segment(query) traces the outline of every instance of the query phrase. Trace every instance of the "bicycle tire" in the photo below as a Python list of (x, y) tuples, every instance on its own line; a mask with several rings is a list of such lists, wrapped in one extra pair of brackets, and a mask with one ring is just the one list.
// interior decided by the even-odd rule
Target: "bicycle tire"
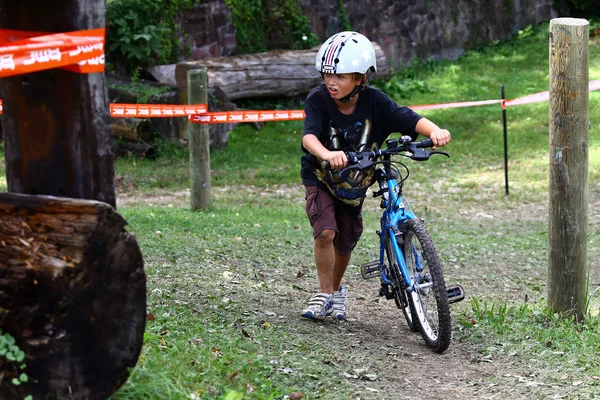
[(403, 280), (394, 250), (389, 237), (386, 237), (385, 248), (388, 261), (389, 274), (388, 275), (391, 279), (394, 298), (397, 307), (402, 310), (408, 326), (411, 331), (418, 332), (420, 328), (417, 322), (417, 318), (418, 318), (413, 305), (408, 296), (404, 288)]
[[(432, 239), (423, 222), (416, 219), (411, 219), (404, 222), (403, 233), (403, 252), (411, 282), (427, 283), (432, 282), (430, 286), (409, 292), (412, 302), (421, 334), (427, 346), (437, 353), (441, 353), (447, 349), (451, 340), (451, 316), (447, 292), (441, 267)], [(417, 258), (422, 266), (422, 271), (417, 271)]]

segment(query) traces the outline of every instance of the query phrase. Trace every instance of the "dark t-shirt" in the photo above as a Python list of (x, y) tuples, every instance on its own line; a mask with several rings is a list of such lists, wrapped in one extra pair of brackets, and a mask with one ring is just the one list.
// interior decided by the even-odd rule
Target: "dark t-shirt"
[[(399, 106), (379, 89), (368, 86), (360, 92), (354, 112), (349, 115), (341, 114), (325, 85), (321, 84), (308, 94), (305, 104), (305, 115), (303, 135), (314, 134), (324, 146), (330, 150), (353, 151), (362, 151), (381, 146), (391, 133), (397, 132), (416, 139), (418, 135), (415, 131), (416, 124), (422, 117), (407, 107)], [(354, 171), (341, 177), (338, 170), (323, 170), (320, 165), (320, 160), (303, 148), (304, 154), (301, 160), (301, 175), (304, 185), (318, 185), (326, 188), (335, 196), (347, 204), (357, 206), (361, 204), (372, 181), (373, 171), (369, 171), (356, 175)]]

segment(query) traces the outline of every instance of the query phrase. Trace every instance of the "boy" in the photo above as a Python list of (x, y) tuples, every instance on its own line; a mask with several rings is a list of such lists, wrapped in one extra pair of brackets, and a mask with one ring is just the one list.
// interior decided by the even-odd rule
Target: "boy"
[[(307, 97), (305, 104), (305, 117), (302, 141), (301, 177), (306, 191), (306, 211), (313, 229), (315, 259), (320, 285), (320, 292), (310, 298), (308, 305), (300, 314), (305, 318), (321, 320), (329, 315), (339, 320), (347, 319), (347, 292), (340, 284), (351, 257), (351, 253), (361, 236), (363, 228), (361, 212), (362, 204), (368, 188), (372, 183), (373, 171), (347, 177), (340, 176), (339, 171), (347, 165), (346, 151), (359, 151), (381, 146), (392, 132), (397, 132), (417, 138), (418, 134), (431, 138), (435, 146), (445, 146), (450, 140), (450, 133), (406, 107), (401, 107), (379, 90), (366, 85), (367, 80), (376, 70), (376, 53), (369, 39), (359, 33), (347, 31), (335, 34), (322, 45), (316, 57), (316, 67), (322, 74), (324, 83), (312, 90)], [(329, 161), (330, 170), (323, 169), (320, 164), (321, 160)]]

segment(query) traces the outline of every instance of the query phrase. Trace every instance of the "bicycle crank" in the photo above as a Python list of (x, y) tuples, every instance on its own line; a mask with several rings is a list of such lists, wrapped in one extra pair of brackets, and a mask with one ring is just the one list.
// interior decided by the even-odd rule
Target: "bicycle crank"
[(464, 290), (463, 290), (462, 286), (458, 285), (447, 286), (448, 300), (450, 304), (458, 302), (463, 300), (465, 296)]

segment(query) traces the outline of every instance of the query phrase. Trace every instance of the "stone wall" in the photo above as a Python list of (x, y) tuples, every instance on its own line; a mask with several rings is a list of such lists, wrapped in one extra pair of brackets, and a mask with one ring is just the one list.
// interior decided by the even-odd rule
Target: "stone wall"
[(224, 0), (199, 0), (197, 5), (192, 10), (184, 12), (181, 29), (183, 34), (182, 41), (183, 45), (181, 54), (185, 54), (188, 50), (190, 55), (188, 58), (197, 60), (223, 56), (228, 56), (237, 54), (236, 32), (232, 24), (231, 12), (226, 5)]
[[(483, 45), (487, 42), (506, 38), (528, 25), (536, 25), (557, 16), (551, 8), (552, 0), (344, 0), (343, 5), (349, 21), (354, 30), (361, 32), (381, 46), (393, 68), (408, 64), (413, 57), (429, 59), (456, 58), (466, 51)], [(231, 22), (231, 13), (223, 0), (201, 0), (198, 6), (185, 14), (182, 29), (184, 36), (183, 41), (190, 51), (189, 59), (203, 59), (237, 54), (235, 31)], [(311, 30), (322, 40), (342, 29), (339, 0), (301, 0), (302, 7), (311, 24)]]

